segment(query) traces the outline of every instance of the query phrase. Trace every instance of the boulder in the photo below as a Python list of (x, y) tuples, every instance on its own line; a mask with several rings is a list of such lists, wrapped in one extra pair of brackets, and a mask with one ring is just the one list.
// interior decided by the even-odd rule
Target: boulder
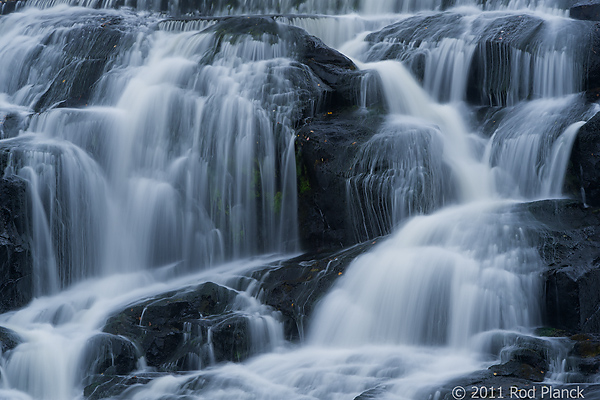
[(378, 239), (362, 243), (341, 251), (316, 254), (309, 253), (296, 258), (284, 261), (252, 273), (252, 277), (260, 282), (260, 293), (258, 297), (264, 304), (268, 305), (281, 312), (284, 326), (284, 334), (286, 339), (293, 341), (303, 338), (308, 329), (309, 319), (318, 301), (324, 297), (336, 280), (340, 277), (355, 258), (369, 250), (377, 243)]
[(248, 321), (243, 313), (235, 311), (234, 303), (238, 294), (234, 290), (209, 282), (189, 288), (162, 294), (131, 306), (109, 318), (104, 328), (104, 332), (122, 336), (132, 341), (145, 358), (148, 365), (160, 371), (175, 371), (193, 369), (223, 361), (242, 361), (252, 354), (251, 341), (247, 327)]
[(0, 326), (0, 345), (1, 355), (15, 348), (22, 342), (22, 338), (15, 332), (10, 329)]
[(590, 379), (594, 379), (600, 371), (600, 334), (579, 334), (571, 337), (571, 339), (575, 342), (569, 355), (572, 360), (571, 363), (575, 365), (576, 370), (582, 374), (584, 378)]
[(548, 362), (540, 353), (530, 349), (517, 349), (511, 352), (510, 360), (504, 363), (490, 367), (489, 369), (496, 376), (512, 377), (533, 382), (541, 382), (545, 379), (545, 375), (548, 369)]
[(20, 131), (25, 129), (26, 127), (27, 116), (26, 113), (11, 111), (13, 110), (4, 110), (0, 109), (0, 139), (5, 139), (15, 137), (19, 134)]
[(99, 334), (89, 339), (84, 350), (79, 370), (83, 372), (85, 376), (97, 374), (110, 375), (125, 375), (135, 370), (137, 365), (138, 357), (137, 351), (133, 343), (124, 337), (107, 334)]

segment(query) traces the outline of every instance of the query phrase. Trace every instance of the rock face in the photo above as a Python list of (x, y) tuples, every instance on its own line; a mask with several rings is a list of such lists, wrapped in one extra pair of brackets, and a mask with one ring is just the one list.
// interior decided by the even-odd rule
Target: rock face
[(574, 196), (580, 198), (583, 203), (593, 206), (600, 206), (600, 113), (598, 113), (580, 128), (572, 149), (568, 174), (568, 190)]
[(22, 342), (21, 337), (15, 332), (7, 328), (0, 326), (0, 345), (1, 355), (13, 349)]
[(24, 306), (33, 298), (33, 265), (29, 242), (29, 230), (27, 196), (25, 182), (17, 177), (0, 178), (0, 308), (0, 312), (5, 312), (12, 309)]
[(140, 303), (131, 306), (107, 320), (104, 332), (125, 337), (132, 341), (145, 358), (148, 365), (162, 371), (188, 370), (192, 361), (205, 366), (213, 362), (228, 361), (240, 361), (251, 355), (250, 340), (246, 327), (248, 320), (234, 312), (234, 302), (237, 296), (237, 292), (210, 282), (184, 290), (166, 293)]
[(591, 41), (588, 47), (589, 51), (583, 59), (585, 62), (585, 83), (584, 88), (587, 92), (587, 98), (591, 101), (598, 101), (600, 98), (600, 24), (590, 22), (589, 25)]
[(594, 0), (586, 0), (575, 3), (570, 9), (570, 17), (576, 19), (585, 20), (600, 21), (600, 1)]
[(353, 112), (332, 112), (317, 116), (297, 131), (296, 152), (298, 180), (299, 224), (302, 247), (310, 251), (345, 247), (356, 243), (357, 239), (352, 233), (347, 213), (347, 179), (350, 175), (354, 160), (361, 146), (375, 134), (383, 119), (380, 115), (361, 114)]
[(581, 332), (600, 332), (600, 326), (600, 268), (600, 217), (599, 210), (594, 208), (586, 208), (576, 201), (557, 200), (532, 203), (528, 208), (536, 219), (542, 223), (545, 228), (541, 235), (540, 254), (549, 268), (546, 274), (546, 321), (549, 326), (565, 330), (572, 333)]

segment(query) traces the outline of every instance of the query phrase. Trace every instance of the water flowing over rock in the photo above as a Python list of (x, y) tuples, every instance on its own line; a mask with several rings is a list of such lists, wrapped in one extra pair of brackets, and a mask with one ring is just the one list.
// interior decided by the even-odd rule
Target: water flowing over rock
[[(600, 32), (593, 4), (566, 0), (374, 0), (23, 0), (0, 2), (0, 265), (4, 273), (0, 282), (0, 399), (23, 400), (125, 399), (130, 400), (199, 399), (288, 400), (383, 399), (438, 400), (456, 398), (455, 386), (496, 388), (508, 396), (512, 387), (525, 390), (549, 384), (566, 391), (576, 386), (590, 399), (600, 394), (600, 219), (596, 165), (600, 79)], [(496, 396), (469, 392), (465, 398)]]
[(240, 361), (248, 357), (252, 350), (247, 335), (246, 320), (241, 316), (236, 315), (234, 304), (237, 293), (210, 282), (185, 291), (171, 292), (132, 306), (108, 320), (104, 332), (127, 337), (134, 341), (144, 356), (148, 365), (164, 370), (185, 370), (196, 361), (200, 366), (227, 360)]

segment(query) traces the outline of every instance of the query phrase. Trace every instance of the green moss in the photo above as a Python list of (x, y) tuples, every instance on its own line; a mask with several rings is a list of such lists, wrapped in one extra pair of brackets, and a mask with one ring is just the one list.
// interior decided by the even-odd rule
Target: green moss
[(282, 202), (282, 192), (278, 191), (275, 195), (274, 198), (273, 207), (273, 211), (277, 214), (279, 214), (281, 212)]
[(539, 336), (544, 337), (563, 337), (567, 336), (567, 333), (563, 330), (555, 328), (549, 327), (542, 327), (537, 329), (536, 329), (535, 333)]
[(299, 193), (301, 194), (305, 194), (312, 190), (311, 189), (310, 183), (306, 175), (302, 175), (300, 178), (299, 183)]
[(300, 152), (296, 152), (296, 167), (298, 187), (298, 194), (305, 194), (311, 191), (311, 186), (306, 167), (303, 162)]

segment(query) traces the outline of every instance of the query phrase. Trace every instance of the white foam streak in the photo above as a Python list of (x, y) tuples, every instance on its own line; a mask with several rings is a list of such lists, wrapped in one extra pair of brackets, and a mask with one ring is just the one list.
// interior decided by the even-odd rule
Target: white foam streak
[(338, 346), (352, 346), (370, 343), (395, 344), (426, 344), (468, 346), (473, 335), (492, 329), (512, 329), (531, 326), (539, 320), (539, 299), (541, 294), (537, 276), (538, 258), (535, 248), (526, 246), (527, 238), (517, 218), (509, 211), (497, 210), (500, 204), (489, 203), (472, 204), (458, 208), (450, 208), (430, 216), (414, 218), (371, 253), (358, 258), (333, 292), (328, 297), (315, 318), (312, 340), (316, 343)]
[(444, 146), (444, 160), (454, 168), (455, 176), (459, 181), (461, 201), (466, 201), (489, 197), (491, 195), (489, 181), (485, 167), (478, 161), (474, 157), (469, 141), (467, 129), (460, 115), (452, 105), (441, 105), (432, 101), (427, 94), (417, 83), (412, 76), (402, 64), (396, 61), (382, 61), (377, 63), (363, 64), (361, 68), (373, 68), (379, 73), (390, 113), (394, 114), (414, 116), (423, 120), (425, 124), (434, 123), (440, 128)]

